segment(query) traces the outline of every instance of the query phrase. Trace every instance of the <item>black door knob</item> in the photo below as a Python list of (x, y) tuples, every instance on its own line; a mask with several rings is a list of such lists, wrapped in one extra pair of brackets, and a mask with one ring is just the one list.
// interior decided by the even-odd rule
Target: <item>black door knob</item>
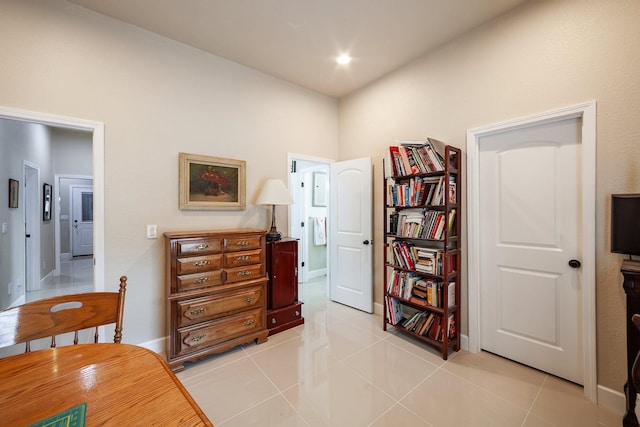
[(569, 266), (573, 268), (579, 268), (581, 265), (580, 261), (573, 259), (568, 262)]
[(364, 240), (363, 243), (365, 245), (369, 245), (370, 241), (369, 243), (369, 240)]

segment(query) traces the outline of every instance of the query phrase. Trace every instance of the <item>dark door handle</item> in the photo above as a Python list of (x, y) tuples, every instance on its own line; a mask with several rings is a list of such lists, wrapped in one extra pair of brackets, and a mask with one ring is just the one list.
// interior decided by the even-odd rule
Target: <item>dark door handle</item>
[(581, 266), (581, 262), (577, 260), (573, 259), (568, 262), (568, 265), (573, 268), (579, 268)]
[(32, 236), (30, 234), (26, 234), (25, 236), (26, 238), (30, 238)]
[(363, 243), (365, 245), (369, 245), (370, 241), (369, 243), (369, 240), (364, 240)]

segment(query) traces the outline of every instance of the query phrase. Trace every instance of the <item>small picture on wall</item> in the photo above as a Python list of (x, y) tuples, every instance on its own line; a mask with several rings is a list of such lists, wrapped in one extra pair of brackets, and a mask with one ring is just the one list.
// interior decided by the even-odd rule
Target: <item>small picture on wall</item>
[(50, 184), (45, 183), (43, 186), (43, 221), (51, 221), (51, 210), (52, 188)]
[(9, 179), (9, 190), (8, 195), (9, 193), (8, 207), (11, 208), (18, 208), (19, 190), (19, 181), (13, 179)]
[(246, 161), (183, 153), (179, 153), (179, 208), (185, 210), (245, 210), (245, 187)]

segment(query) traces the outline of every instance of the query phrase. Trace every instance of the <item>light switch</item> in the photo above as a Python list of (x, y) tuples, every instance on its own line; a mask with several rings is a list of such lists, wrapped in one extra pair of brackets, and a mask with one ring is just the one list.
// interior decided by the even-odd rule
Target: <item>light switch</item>
[(157, 237), (157, 225), (147, 225), (147, 239), (156, 239)]
[(6, 223), (2, 223), (1, 229), (1, 233), (4, 234), (8, 233), (7, 232), (8, 224)]

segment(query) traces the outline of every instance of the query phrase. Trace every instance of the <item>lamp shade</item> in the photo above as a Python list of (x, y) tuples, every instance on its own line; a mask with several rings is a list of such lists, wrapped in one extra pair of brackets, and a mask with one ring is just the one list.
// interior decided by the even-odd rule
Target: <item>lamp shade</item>
[(289, 205), (293, 204), (293, 200), (289, 192), (281, 179), (268, 179), (265, 183), (257, 199), (256, 204), (261, 205)]

